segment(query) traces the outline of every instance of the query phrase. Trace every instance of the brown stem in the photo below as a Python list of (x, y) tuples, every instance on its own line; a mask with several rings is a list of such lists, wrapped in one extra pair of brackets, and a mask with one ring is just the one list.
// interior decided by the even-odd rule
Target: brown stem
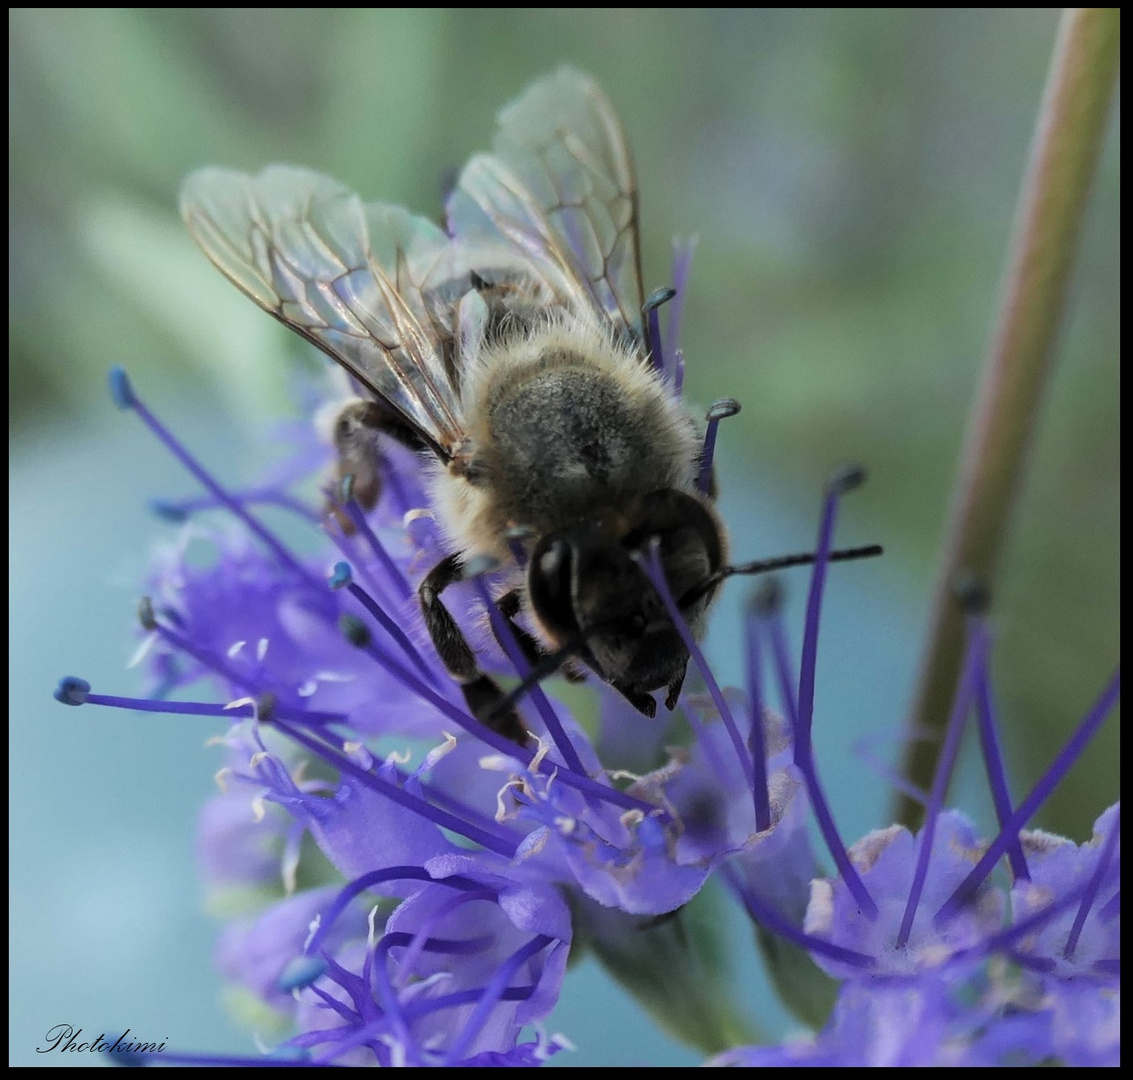
[[(1001, 552), (1022, 481), (1028, 447), (1042, 399), (1090, 185), (1101, 151), (1106, 118), (1118, 71), (1119, 9), (1064, 9), (1018, 205), (1001, 304), (965, 442), (931, 614), (929, 637), (911, 716), (916, 731), (926, 736), (910, 742), (901, 772), (922, 789), (931, 785), (940, 741), (959, 674), (964, 646), (962, 616), (950, 590), (959, 572), (973, 573), (994, 592)], [(911, 828), (919, 824), (922, 808), (913, 800), (901, 795), (896, 805), (895, 819)]]

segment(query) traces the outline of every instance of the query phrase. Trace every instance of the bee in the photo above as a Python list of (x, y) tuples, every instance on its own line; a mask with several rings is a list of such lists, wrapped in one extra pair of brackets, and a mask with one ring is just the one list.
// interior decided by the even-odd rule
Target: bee
[(644, 313), (636, 181), (625, 134), (605, 94), (589, 76), (565, 67), (535, 83), (500, 113), (493, 149), (469, 160), (447, 202), (447, 229), (392, 205), (366, 202), (331, 178), (299, 168), (272, 166), (255, 176), (210, 167), (187, 178), (180, 204), (189, 232), (211, 261), (256, 304), (330, 356), (352, 376), (364, 395), (344, 408), (334, 427), (340, 473), (353, 475), (358, 500), (371, 509), (380, 492), (378, 434), (389, 435), (431, 459), (431, 497), (452, 552), (423, 578), (418, 593), (425, 626), (442, 661), (479, 717), (518, 743), (527, 739), (513, 702), (483, 670), (441, 597), (469, 566), (493, 559), (504, 572), (505, 586), (495, 601), (536, 673), (581, 662), (650, 717), (660, 688), (672, 710), (685, 677), (689, 652), (639, 559), (655, 541), (665, 579), (693, 636), (701, 636), (718, 581), (726, 574), (727, 534), (700, 479), (702, 443), (695, 420), (654, 367)]

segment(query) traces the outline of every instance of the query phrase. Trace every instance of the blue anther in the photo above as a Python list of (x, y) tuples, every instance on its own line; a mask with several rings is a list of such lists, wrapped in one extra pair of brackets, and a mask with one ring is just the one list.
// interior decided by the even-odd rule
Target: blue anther
[(281, 992), (286, 993), (309, 986), (328, 971), (328, 964), (324, 958), (317, 956), (302, 956), (292, 958), (277, 978), (276, 987)]
[(108, 380), (110, 392), (115, 403), (119, 408), (124, 410), (133, 408), (136, 400), (131, 383), (125, 369), (119, 366), (115, 366), (108, 372)]
[(347, 586), (352, 583), (353, 579), (351, 566), (346, 561), (339, 561), (334, 566), (331, 573), (328, 578), (328, 584), (333, 589), (340, 589)]
[(79, 706), (86, 702), (91, 689), (89, 682), (78, 677), (68, 676), (61, 679), (54, 693), (55, 699), (61, 703), (71, 706)]
[(867, 470), (861, 465), (848, 465), (835, 472), (828, 481), (828, 491), (845, 494), (855, 489), (863, 484), (867, 478)]
[(176, 524), (182, 523), (188, 519), (189, 513), (180, 505), (160, 499), (152, 499), (149, 503), (149, 510), (163, 520)]

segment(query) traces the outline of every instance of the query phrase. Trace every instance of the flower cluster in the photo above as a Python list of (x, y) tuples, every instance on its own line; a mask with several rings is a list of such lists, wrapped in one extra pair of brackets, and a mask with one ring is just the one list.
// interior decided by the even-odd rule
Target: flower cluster
[[(294, 1034), (271, 1053), (316, 1064), (536, 1065), (570, 1044), (539, 1027), (557, 999), (573, 941), (598, 943), (646, 969), (658, 960), (634, 949), (640, 926), (675, 914), (716, 874), (759, 927), (768, 963), (786, 1001), (818, 1034), (777, 1047), (732, 1047), (710, 1061), (719, 1065), (1116, 1063), (1118, 1051), (1119, 812), (1107, 809), (1085, 846), (1024, 828), (1101, 723), (1118, 696), (1116, 675), (1034, 791), (1016, 806), (1006, 788), (988, 672), (989, 630), (977, 604), (970, 604), (968, 654), (939, 771), (917, 836), (895, 826), (846, 845), (824, 796), (812, 751), (813, 692), (822, 601), (839, 500), (861, 477), (848, 472), (829, 486), (819, 531), (800, 663), (793, 663), (774, 588), (765, 589), (748, 614), (746, 692), (720, 688), (675, 605), (654, 550), (638, 556), (688, 645), (699, 690), (685, 692), (671, 724), (646, 723), (607, 687), (597, 686), (602, 733), (596, 737), (535, 679), (518, 705), (532, 740), (521, 748), (472, 716), (419, 626), (414, 588), (445, 553), (417, 459), (391, 444), (383, 460), (384, 495), (369, 513), (341, 489), (330, 514), (315, 514), (282, 480), (253, 491), (228, 491), (202, 468), (117, 373), (111, 381), (118, 404), (136, 413), (204, 486), (204, 499), (160, 509), (183, 525), (176, 543), (156, 558), (140, 614), (151, 698), (97, 694), (80, 678), (61, 681), (60, 702), (226, 718), (220, 792), (202, 813), (199, 861), (211, 894), (231, 915), (217, 957), (225, 978), (290, 1023)], [(489, 670), (523, 681), (529, 670), (494, 602), (492, 568), (482, 570), (446, 593), (446, 602)], [(1000, 831), (989, 842), (943, 800), (968, 716), (977, 721)], [(332, 549), (312, 559), (298, 555), (258, 513), (271, 503), (325, 527)], [(837, 874), (824, 878), (806, 829), (812, 811)], [(311, 444), (290, 476), (326, 465), (326, 452)], [(225, 525), (202, 525), (199, 511), (228, 510)], [(783, 718), (767, 707), (768, 686), (776, 689)], [(1009, 885), (991, 876), (1004, 863)]]

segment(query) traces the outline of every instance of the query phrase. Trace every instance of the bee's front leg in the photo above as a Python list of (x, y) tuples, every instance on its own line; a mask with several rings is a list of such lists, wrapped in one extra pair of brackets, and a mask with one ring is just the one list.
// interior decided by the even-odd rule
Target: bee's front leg
[[(496, 602), (497, 609), (506, 621), (529, 666), (533, 668), (537, 668), (548, 654), (543, 645), (514, 620), (521, 606), (519, 589), (512, 589), (499, 598)], [(580, 682), (585, 680), (585, 676), (569, 659), (557, 671), (569, 682)], [(504, 644), (500, 640), (499, 645), (504, 649)]]
[(481, 671), (472, 650), (459, 627), (440, 599), (441, 593), (461, 577), (460, 556), (450, 555), (437, 564), (421, 582), (418, 593), (426, 628), (445, 667), (460, 685), (469, 709), (493, 730), (520, 745), (527, 743), (528, 735), (515, 708), (501, 709), (497, 708), (506, 696), (496, 682)]

